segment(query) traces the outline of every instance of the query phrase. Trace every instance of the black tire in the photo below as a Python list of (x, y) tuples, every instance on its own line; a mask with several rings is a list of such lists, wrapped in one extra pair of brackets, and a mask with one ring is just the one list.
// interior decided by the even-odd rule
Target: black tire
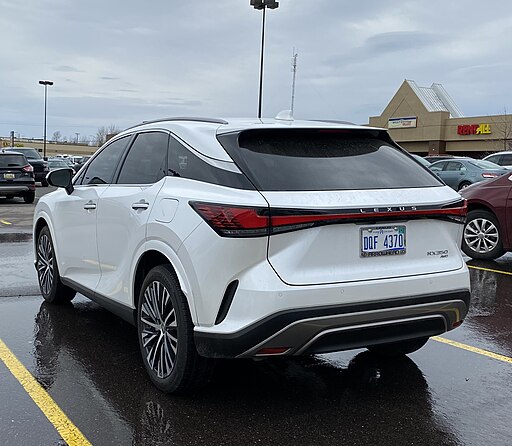
[(35, 198), (35, 193), (36, 192), (32, 191), (24, 194), (23, 197), (25, 203), (30, 204), (34, 202)]
[(473, 210), (468, 213), (463, 232), (462, 245), (462, 249), (465, 254), (474, 259), (493, 260), (501, 257), (504, 253), (502, 242), (502, 232), (498, 221), (493, 213), (483, 210)]
[(43, 297), (47, 302), (55, 304), (63, 304), (68, 303), (76, 296), (76, 291), (64, 285), (61, 281), (55, 256), (55, 253), (50, 232), (46, 225), (38, 235), (36, 246), (36, 267), (38, 278), (39, 286)]
[(458, 192), (459, 191), (471, 185), (472, 183), (465, 181), (461, 183), (460, 183), (458, 188)]
[(418, 338), (397, 342), (377, 345), (368, 347), (369, 351), (377, 355), (385, 357), (391, 357), (402, 356), (416, 351), (423, 347), (427, 342), (429, 338), (425, 337), (426, 338)]
[(140, 291), (137, 309), (137, 321), (139, 345), (144, 365), (151, 380), (157, 388), (166, 393), (182, 394), (191, 392), (207, 384), (213, 371), (214, 360), (202, 357), (198, 354), (194, 343), (193, 326), (187, 302), (171, 267), (166, 264), (152, 268), (146, 276)]
[(42, 187), (48, 187), (49, 185), (49, 184), (46, 179), (43, 179), (41, 182)]

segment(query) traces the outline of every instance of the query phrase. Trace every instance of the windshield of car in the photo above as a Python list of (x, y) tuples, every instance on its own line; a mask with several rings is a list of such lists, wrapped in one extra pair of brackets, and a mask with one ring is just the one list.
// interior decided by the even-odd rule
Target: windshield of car
[(16, 147), (11, 150), (16, 151), (24, 154), (26, 158), (31, 159), (41, 159), (41, 156), (37, 150), (33, 148), (18, 148)]
[(237, 141), (230, 140), (234, 135), (220, 135), (219, 140), (241, 169), (260, 190), (271, 191), (300, 191), (400, 188), (426, 187), (442, 185), (435, 175), (421, 166), (398, 148), (379, 138), (379, 132), (375, 131), (332, 129), (264, 129), (243, 131), (239, 134)]
[(502, 169), (502, 167), (494, 163), (489, 161), (479, 160), (472, 160), (468, 162), (473, 165), (482, 169)]
[(0, 168), (13, 167), (18, 167), (25, 166), (27, 163), (25, 158), (23, 155), (11, 154), (4, 154), (0, 155)]

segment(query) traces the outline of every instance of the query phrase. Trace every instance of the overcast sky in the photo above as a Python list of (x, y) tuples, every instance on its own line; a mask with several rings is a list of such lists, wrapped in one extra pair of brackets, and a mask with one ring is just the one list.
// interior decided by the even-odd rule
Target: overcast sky
[[(37, 82), (46, 78), (56, 83), (48, 91), (48, 136), (57, 131), (68, 137), (95, 135), (97, 127), (115, 124), (122, 129), (148, 119), (171, 116), (256, 116), (262, 13), (251, 8), (248, 0), (154, 0), (150, 2), (110, 0), (0, 0), (0, 136), (8, 136), (11, 129), (27, 137), (43, 137), (44, 90)], [(267, 11), (263, 116), (273, 117), (281, 110), (290, 108), (291, 90), (291, 57), (294, 46), (299, 53), (294, 114), (296, 118), (338, 119), (367, 124), (369, 116), (379, 115), (405, 78), (414, 80), (421, 86), (430, 86), (433, 82), (442, 83), (466, 116), (498, 114), (512, 110), (512, 10), (509, 0), (465, 1), (411, 0), (398, 2), (375, 0), (352, 2), (341, 0), (280, 0), (279, 9)]]

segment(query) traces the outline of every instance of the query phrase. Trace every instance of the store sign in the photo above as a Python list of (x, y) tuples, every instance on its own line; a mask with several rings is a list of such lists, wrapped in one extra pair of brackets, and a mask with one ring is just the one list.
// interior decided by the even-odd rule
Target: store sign
[(472, 124), (470, 125), (458, 125), (457, 130), (458, 135), (478, 135), (491, 134), (491, 124)]
[(406, 117), (402, 118), (392, 118), (388, 120), (388, 129), (407, 128), (416, 128), (417, 126), (417, 117)]

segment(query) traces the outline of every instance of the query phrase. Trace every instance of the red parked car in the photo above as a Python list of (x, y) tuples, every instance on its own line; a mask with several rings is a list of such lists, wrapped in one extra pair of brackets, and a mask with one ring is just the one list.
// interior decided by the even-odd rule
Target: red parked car
[(506, 174), (497, 178), (474, 184), (460, 191), (461, 195), (468, 200), (468, 212), (463, 234), (462, 249), (465, 254), (475, 259), (483, 259), (492, 260), (502, 256), (505, 252), (512, 251), (512, 227), (506, 223), (512, 219), (512, 174)]

